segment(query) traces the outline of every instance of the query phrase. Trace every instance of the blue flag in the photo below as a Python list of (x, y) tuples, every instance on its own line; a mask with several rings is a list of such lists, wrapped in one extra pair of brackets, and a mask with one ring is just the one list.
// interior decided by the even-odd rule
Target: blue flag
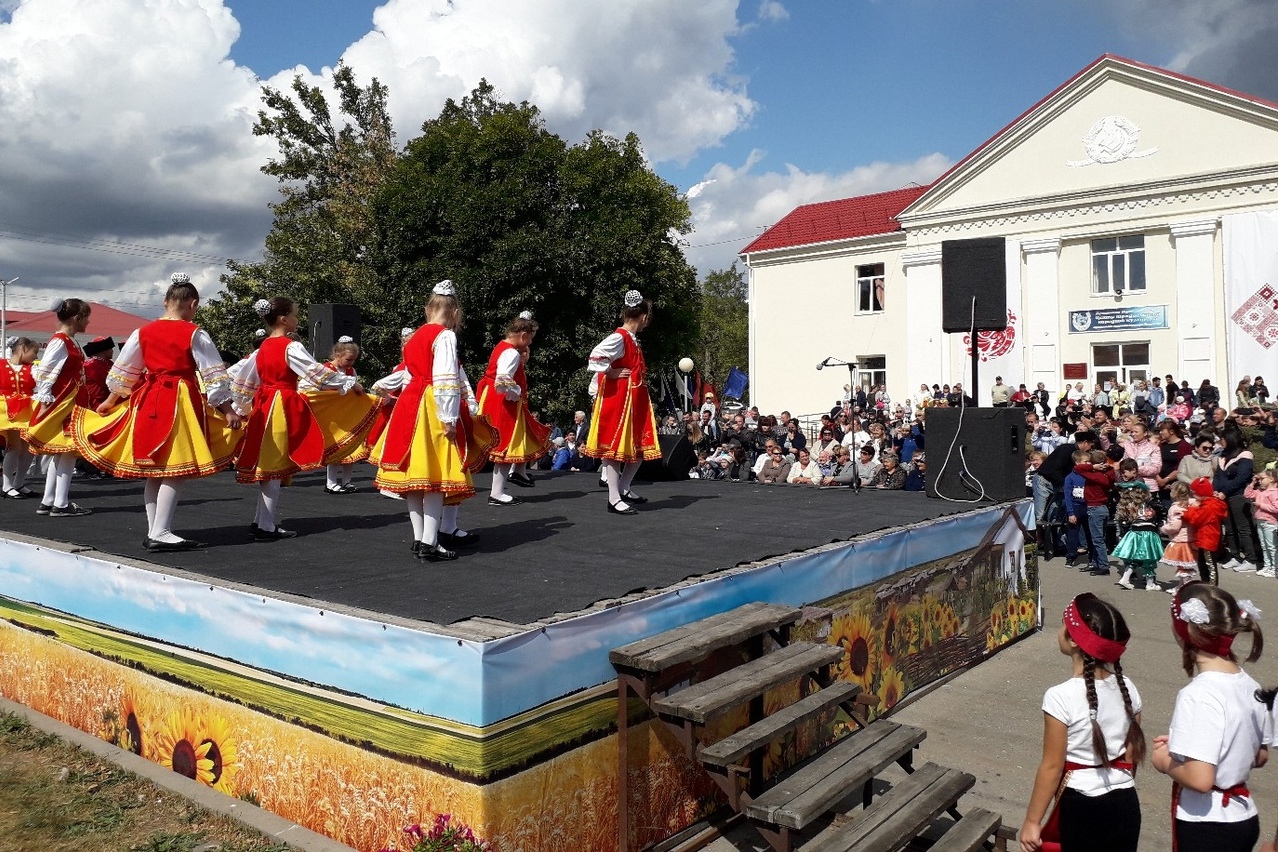
[(745, 392), (748, 385), (748, 375), (735, 367), (730, 369), (727, 379), (724, 384), (723, 391), (725, 398), (741, 399)]

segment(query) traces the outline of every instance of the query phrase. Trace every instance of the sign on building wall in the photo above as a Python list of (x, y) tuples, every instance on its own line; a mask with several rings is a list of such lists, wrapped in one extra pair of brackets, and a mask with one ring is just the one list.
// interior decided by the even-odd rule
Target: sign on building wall
[(1069, 333), (1111, 332), (1115, 331), (1161, 329), (1168, 329), (1167, 306), (1123, 307), (1092, 310), (1069, 311)]

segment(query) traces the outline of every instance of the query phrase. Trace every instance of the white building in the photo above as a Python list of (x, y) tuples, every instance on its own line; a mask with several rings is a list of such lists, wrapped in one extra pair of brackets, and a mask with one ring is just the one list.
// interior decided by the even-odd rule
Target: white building
[(813, 368), (826, 357), (857, 362), (856, 380), (865, 385), (885, 382), (894, 401), (918, 398), (920, 384), (961, 382), (971, 387), (965, 335), (941, 333), (941, 242), (978, 237), (1003, 237), (1006, 242), (1008, 330), (980, 335), (980, 404), (987, 405), (995, 374), (1011, 385), (1043, 383), (1055, 396), (1068, 378), (1092, 384), (1171, 374), (1196, 389), (1204, 378), (1221, 388), (1224, 401), (1244, 374), (1278, 377), (1278, 298), (1267, 286), (1278, 290), (1278, 105), (1120, 57), (1103, 56), (1016, 119), (929, 186), (798, 207), (741, 251), (750, 275), (750, 368), (752, 401), (766, 412), (828, 410), (850, 378), (844, 367)]

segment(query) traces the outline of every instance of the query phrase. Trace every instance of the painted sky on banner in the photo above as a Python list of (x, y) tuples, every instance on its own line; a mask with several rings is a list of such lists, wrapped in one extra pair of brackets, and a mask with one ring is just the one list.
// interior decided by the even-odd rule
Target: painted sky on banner
[[(561, 622), (530, 633), (486, 643), (466, 641), (150, 571), (104, 560), (101, 554), (69, 554), (0, 539), (0, 594), (147, 637), (465, 724), (484, 726), (615, 677), (607, 658), (608, 650), (676, 626), (757, 600), (800, 605), (872, 583), (891, 574), (953, 553), (956, 541), (974, 547), (1006, 507), (999, 506), (750, 571), (717, 577), (691, 587)], [(1026, 522), (1032, 506), (1026, 501), (1019, 507)]]
[(798, 204), (926, 183), (1101, 54), (1114, 53), (1278, 100), (1278, 4), (1243, 0), (1073, 0), (819, 0), (800, 4), (781, 0), (531, 0), (519, 3), (486, 0), (0, 0), (0, 56), (6, 57), (0, 103), (0, 277), (22, 277), (10, 290), (10, 307), (39, 309), (50, 292), (81, 295), (116, 306), (154, 311), (170, 272), (184, 269), (207, 294), (216, 288), (222, 258), (253, 259), (259, 255), (276, 186), (257, 169), (273, 152), (266, 141), (250, 136), (262, 81), (283, 88), (295, 73), (321, 83), (340, 59), (388, 84), (400, 141), (407, 141), (448, 97), (461, 97), (486, 76), (505, 97), (537, 103), (550, 129), (575, 142), (592, 128), (638, 133), (657, 172), (690, 197), (696, 229), (687, 239), (688, 256), (703, 272), (730, 264), (739, 248)]

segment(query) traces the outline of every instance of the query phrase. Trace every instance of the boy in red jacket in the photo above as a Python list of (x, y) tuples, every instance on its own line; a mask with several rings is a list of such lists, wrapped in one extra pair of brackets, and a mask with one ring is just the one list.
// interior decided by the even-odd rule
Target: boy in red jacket
[(1105, 539), (1105, 531), (1109, 518), (1108, 502), (1109, 492), (1115, 486), (1116, 475), (1103, 451), (1096, 450), (1091, 454), (1092, 462), (1075, 465), (1074, 471), (1084, 479), (1084, 500), (1086, 507), (1089, 536), (1089, 559), (1092, 575), (1101, 576), (1110, 574)]
[(1215, 494), (1211, 480), (1202, 476), (1192, 482), (1190, 488), (1196, 499), (1184, 510), (1184, 522), (1191, 526), (1190, 535), (1191, 544), (1196, 548), (1200, 577), (1205, 582), (1218, 586), (1218, 572), (1216, 552), (1220, 547), (1222, 523), (1228, 516), (1228, 505)]

